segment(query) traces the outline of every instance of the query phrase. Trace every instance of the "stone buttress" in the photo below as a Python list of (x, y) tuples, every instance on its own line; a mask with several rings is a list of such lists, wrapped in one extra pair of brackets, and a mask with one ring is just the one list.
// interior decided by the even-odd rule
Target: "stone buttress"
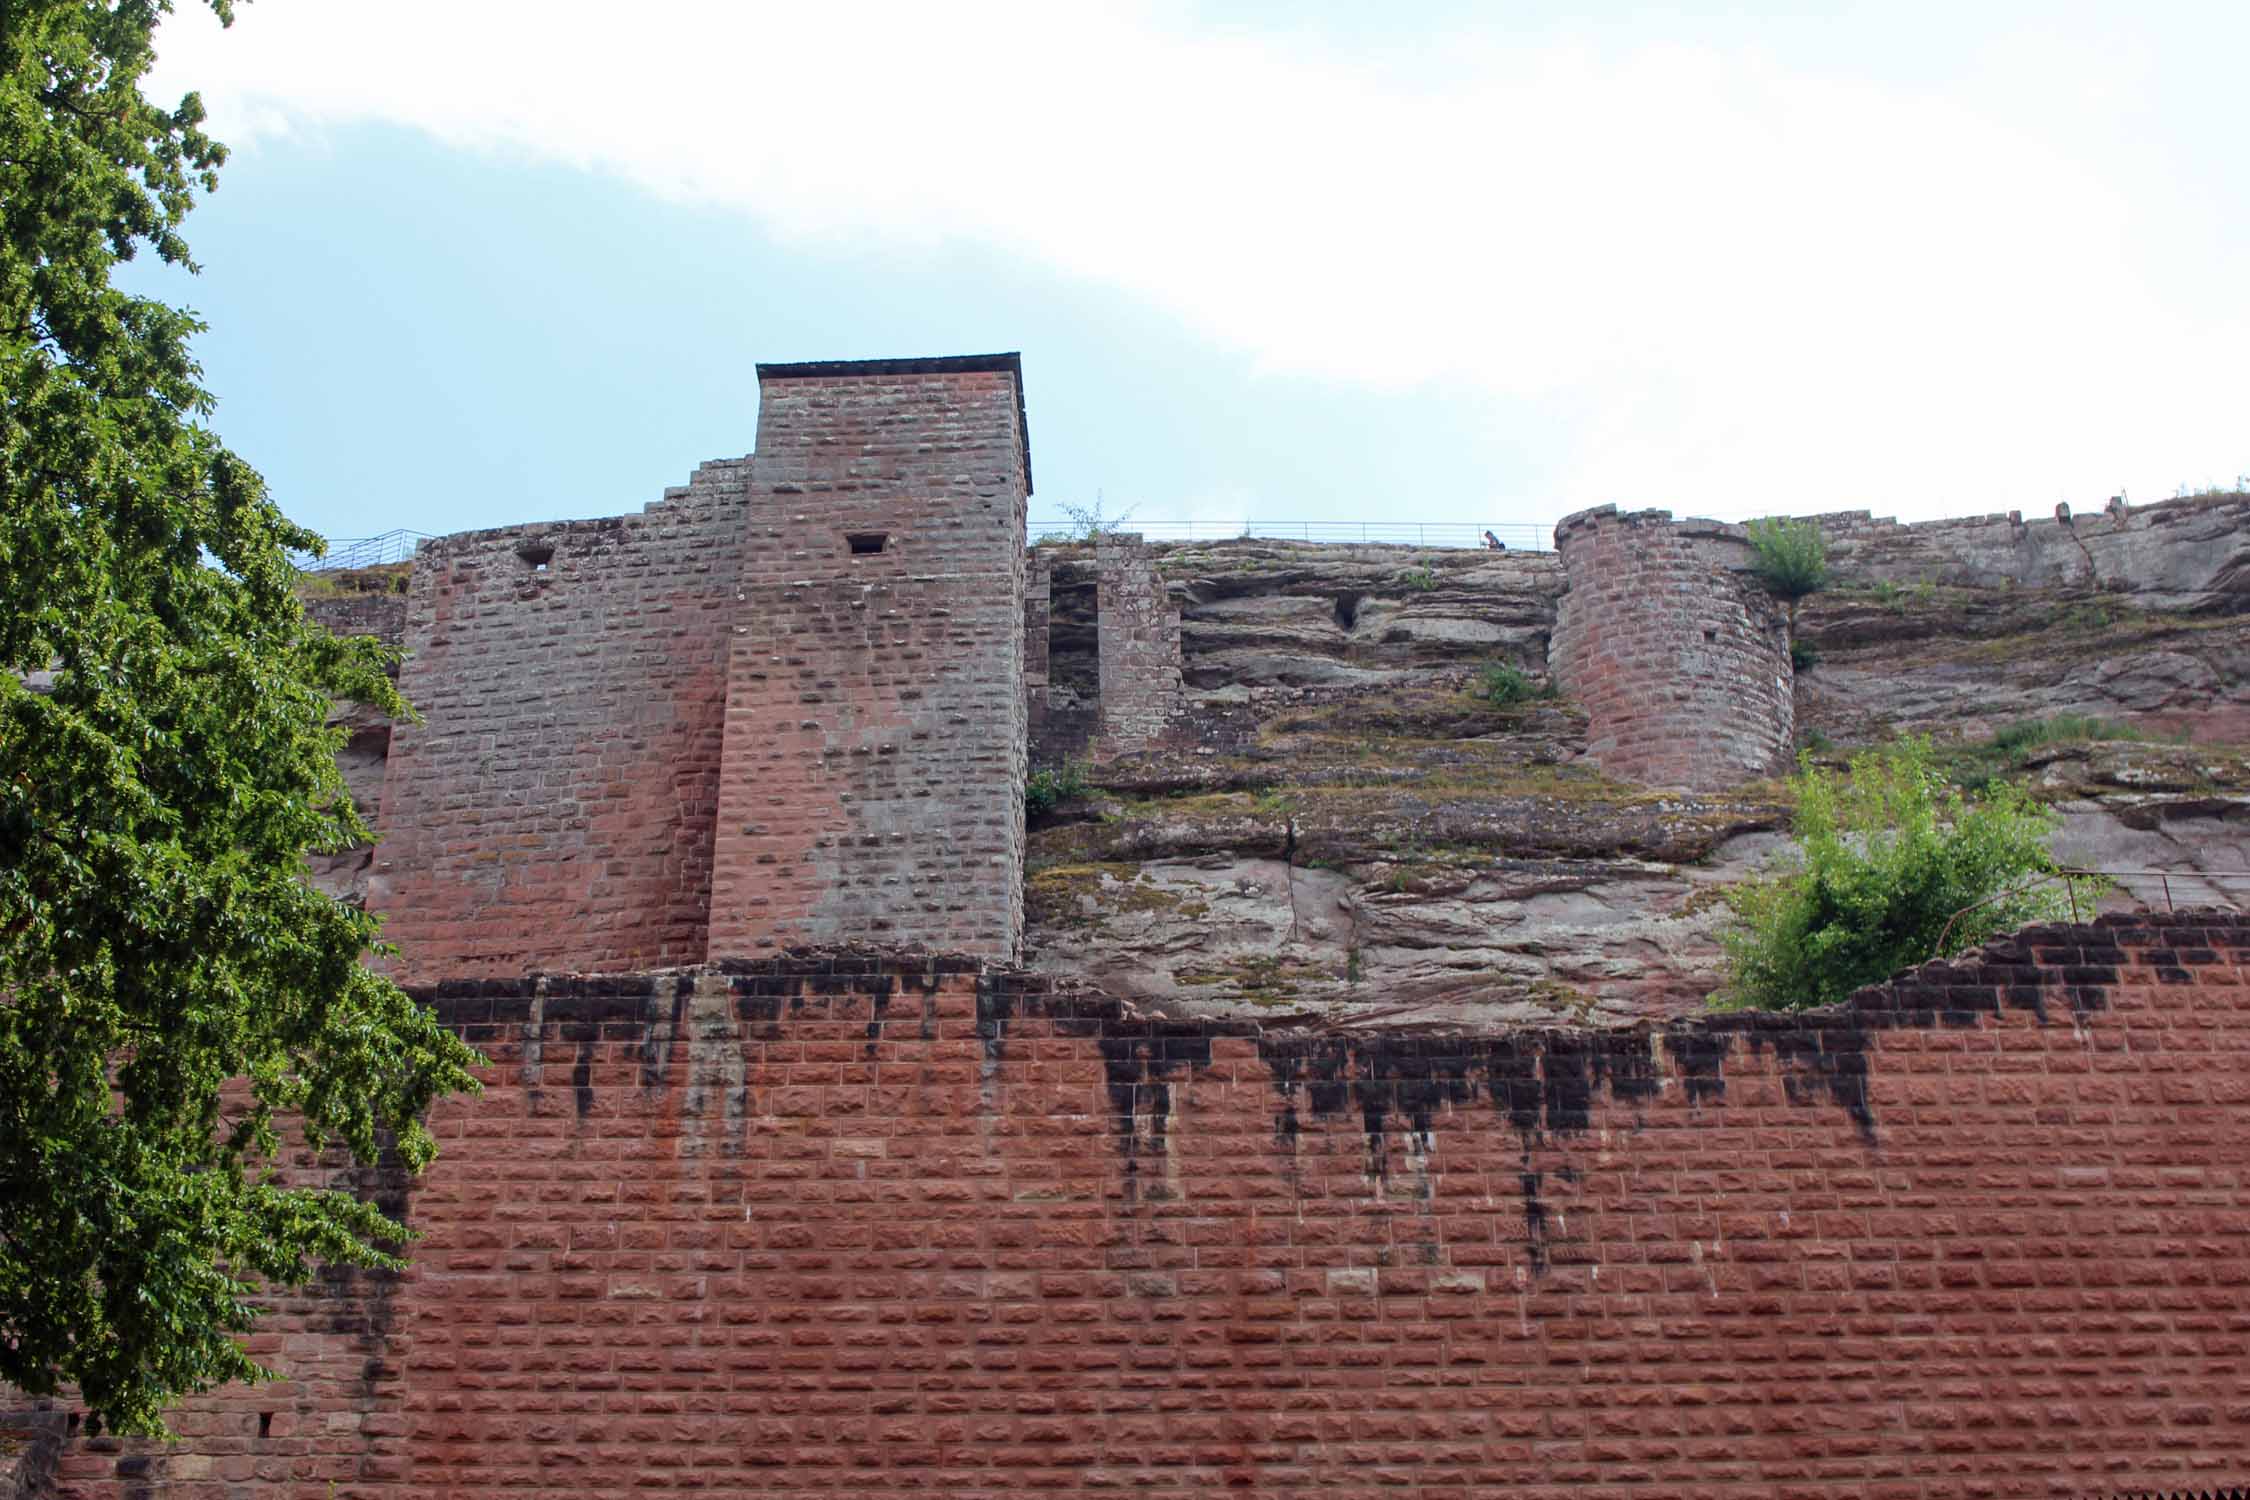
[(761, 408), (737, 621), (730, 656), (709, 936), (714, 960), (798, 943), (870, 940), (1006, 960), (1019, 950), (1022, 930), (1021, 865), (1026, 748), (1023, 533), (1030, 480), (1017, 356), (760, 366)]

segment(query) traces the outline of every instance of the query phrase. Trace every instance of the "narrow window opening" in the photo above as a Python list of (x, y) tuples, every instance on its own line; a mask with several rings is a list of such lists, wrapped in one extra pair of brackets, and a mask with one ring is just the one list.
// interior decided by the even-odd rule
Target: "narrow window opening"
[(872, 555), (881, 553), (886, 549), (887, 533), (864, 532), (847, 534), (849, 550), (852, 555)]
[(263, 1438), (270, 1438), (273, 1415), (272, 1411), (259, 1412), (258, 1421), (258, 1437)]
[(547, 543), (528, 543), (517, 548), (517, 556), (530, 566), (533, 571), (547, 571), (554, 554), (554, 547)]
[(1339, 627), (1347, 631), (1355, 628), (1361, 597), (1357, 592), (1343, 592), (1335, 596), (1333, 603), (1334, 617)]

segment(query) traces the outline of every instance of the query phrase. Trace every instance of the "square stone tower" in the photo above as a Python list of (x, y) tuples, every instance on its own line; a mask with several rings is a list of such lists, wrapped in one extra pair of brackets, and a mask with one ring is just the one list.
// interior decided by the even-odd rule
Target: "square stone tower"
[(869, 940), (1007, 960), (1021, 949), (1026, 721), (1023, 685), (1024, 532), (1030, 475), (1019, 356), (1004, 355), (758, 366), (762, 402), (727, 686), (709, 921), (709, 958), (748, 956), (789, 944)]

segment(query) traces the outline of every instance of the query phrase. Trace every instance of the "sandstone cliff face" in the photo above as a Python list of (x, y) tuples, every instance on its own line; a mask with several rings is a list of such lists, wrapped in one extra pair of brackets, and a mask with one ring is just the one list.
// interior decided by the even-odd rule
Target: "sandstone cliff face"
[(1504, 663), (1542, 682), (1563, 574), (1553, 556), (1241, 540), (1157, 549), (1179, 607), (1189, 706), (1169, 745), (1092, 768), (1097, 793), (1033, 826), (1026, 874), (1031, 961), (1141, 999), (1204, 1012), (1318, 1011), (1339, 1025), (1398, 1025), (1466, 1018), (1630, 1017), (1692, 1008), (1708, 987), (1696, 974), (1715, 958), (1713, 889), (1746, 873), (1780, 840), (1787, 812), (1770, 784), (1700, 798), (1651, 791), (1604, 777), (1585, 760), (1586, 720), (1567, 700), (1496, 706), (1479, 696), (1481, 670)]
[(1773, 841), (1786, 813), (1768, 785), (1710, 798), (1653, 793), (1605, 778), (1583, 763), (1583, 719), (1564, 703), (1495, 708), (1472, 697), (1466, 673), (1426, 670), (1416, 682), (1381, 688), (1260, 690), (1223, 743), (1143, 755), (1096, 772), (1107, 790), (1033, 828), (1027, 886), (1035, 963), (1082, 973), (1134, 995), (1230, 1010), (1316, 1007), (1395, 1018), (1440, 1019), (1470, 1007), (1523, 1015), (1606, 1011), (1619, 1017), (1687, 1007), (1698, 998), (1667, 954), (1710, 946), (1707, 888), (1738, 873)]
[(1160, 547), (1158, 566), (1182, 606), (1183, 670), (1189, 686), (1218, 701), (1243, 701), (1254, 688), (1332, 686), (1394, 682), (1431, 667), (1466, 666), (1500, 658), (1542, 672), (1561, 582), (1560, 563), (1551, 555), (1363, 545), (1311, 544), (1246, 540)]
[[(1566, 700), (1495, 707), (1476, 696), (1484, 664), (1503, 661), (1543, 679), (1562, 575), (1554, 557), (1241, 541), (1155, 549), (1180, 610), (1188, 707), (1167, 746), (1089, 768), (1093, 793), (1033, 825), (1026, 863), (1030, 962), (1087, 976), (1111, 992), (1192, 1012), (1308, 1013), (1337, 1028), (1561, 1016), (1607, 1022), (1697, 1009), (1717, 979), (1721, 889), (1787, 848), (1786, 788), (1760, 781), (1697, 798), (1616, 782), (1590, 766), (1583, 716)], [(2250, 497), (2217, 497), (2128, 513), (2017, 525), (2002, 517), (1924, 527), (1829, 516), (1835, 586), (1805, 603), (1799, 633), (1818, 659), (1795, 680), (1798, 744), (1827, 757), (1907, 731), (1933, 735), (1970, 778), (2024, 779), (2060, 816), (2057, 857), (2094, 867), (2174, 872), (2125, 880), (2114, 904), (2244, 900), (2250, 885), (2223, 873), (2250, 869), (2250, 762), (2229, 747), (2250, 738), (2250, 600), (2243, 588)], [(2009, 725), (2070, 715), (2091, 735), (2013, 753), (1989, 745)]]

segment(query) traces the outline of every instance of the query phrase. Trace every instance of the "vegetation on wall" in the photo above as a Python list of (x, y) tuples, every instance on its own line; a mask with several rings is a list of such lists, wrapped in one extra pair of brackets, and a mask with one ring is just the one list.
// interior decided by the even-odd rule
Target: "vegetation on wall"
[[(1720, 1004), (1793, 1010), (1830, 1003), (1913, 965), (1969, 949), (2000, 932), (2069, 914), (2072, 892), (2044, 847), (2054, 819), (2019, 789), (1999, 783), (1976, 795), (1962, 793), (1937, 768), (1927, 739), (1910, 738), (1854, 755), (1844, 775), (1822, 769), (1806, 757), (1793, 781), (1800, 852), (1795, 867), (1729, 889), (1726, 898), (1737, 922), (1721, 935), (1729, 973)], [(2078, 879), (2078, 900), (2091, 904), (2100, 882)]]
[(1090, 505), (1081, 505), (1070, 502), (1059, 502), (1057, 507), (1062, 513), (1068, 526), (1062, 531), (1044, 533), (1033, 539), (1034, 544), (1094, 541), (1105, 535), (1119, 534), (1137, 507), (1129, 507), (1117, 513), (1106, 513), (1104, 498), (1098, 494)]
[(1829, 580), (1825, 544), (1817, 524), (1807, 518), (1771, 517), (1749, 522), (1746, 528), (1753, 548), (1752, 572), (1762, 585), (1786, 606), (1791, 641), (1795, 641), (1798, 604), (1802, 599), (1825, 588)]
[(1062, 803), (1085, 795), (1090, 788), (1083, 764), (1075, 760), (1065, 760), (1060, 766), (1033, 770), (1027, 778), (1024, 797), (1027, 814), (1035, 816), (1049, 812)]
[(1482, 665), (1470, 690), (1473, 696), (1496, 706), (1504, 706), (1533, 701), (1553, 699), (1558, 694), (1552, 682), (1537, 680), (1506, 661), (1492, 661)]
[(276, 1176), (283, 1118), (301, 1119), (308, 1142), (419, 1169), (435, 1152), (420, 1116), (439, 1093), (472, 1086), (472, 1054), (396, 986), (363, 966), (376, 920), (304, 883), (304, 856), (366, 839), (335, 762), (342, 734), (326, 727), (332, 697), (405, 713), (373, 641), (336, 639), (304, 618), (288, 556), (321, 543), (281, 515), (256, 472), (201, 423), (211, 404), (190, 351), (191, 315), (111, 286), (111, 268), (140, 249), (187, 266), (179, 225), (224, 158), (194, 96), (162, 109), (140, 94), (164, 0), (11, 0), (0, 28), (0, 1184), (0, 1379), (42, 1396), (73, 1384), (97, 1428), (156, 1433), (174, 1396), (262, 1374), (243, 1344), (259, 1287), (307, 1282), (317, 1263), (388, 1266), (406, 1231), (353, 1193), (287, 1185)]

